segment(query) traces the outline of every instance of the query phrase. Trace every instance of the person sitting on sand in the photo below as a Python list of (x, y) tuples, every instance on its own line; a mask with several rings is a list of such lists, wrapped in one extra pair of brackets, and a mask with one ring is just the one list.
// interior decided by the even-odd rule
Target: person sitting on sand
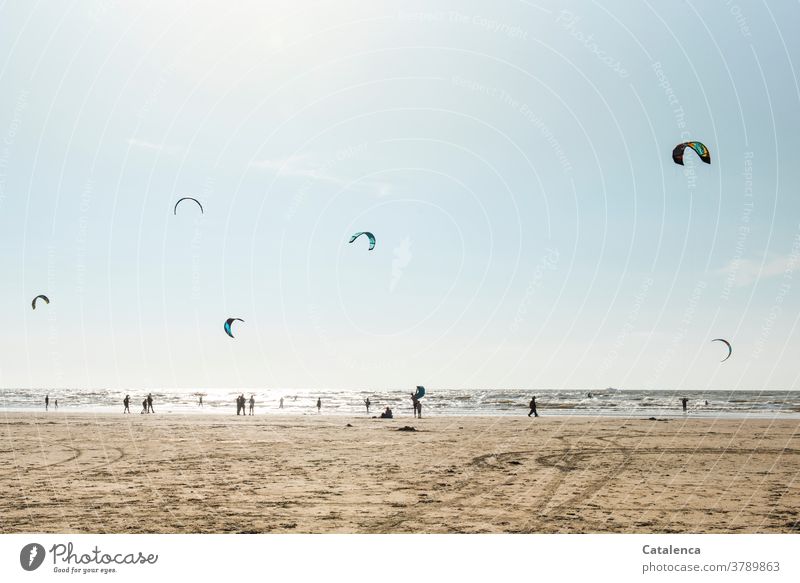
[(251, 396), (249, 400), (249, 415), (254, 415), (254, 411), (255, 401), (254, 396), (252, 393)]
[(538, 413), (536, 407), (536, 398), (537, 397), (533, 396), (529, 404), (530, 410), (530, 411), (528, 415), (529, 418), (532, 414), (533, 415), (538, 418)]
[(124, 409), (123, 413), (125, 414), (126, 413), (130, 414), (130, 409), (129, 407), (130, 399), (129, 395), (126, 395), (123, 401)]
[(393, 414), (391, 408), (387, 406), (384, 412), (381, 413), (380, 418), (383, 419), (391, 419), (393, 418)]

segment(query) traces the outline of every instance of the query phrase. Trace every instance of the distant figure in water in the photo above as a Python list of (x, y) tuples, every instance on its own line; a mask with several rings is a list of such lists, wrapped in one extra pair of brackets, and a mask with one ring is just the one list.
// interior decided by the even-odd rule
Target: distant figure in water
[(284, 407), (284, 399), (282, 396), (279, 401), (279, 409), (283, 409)]
[(255, 400), (253, 394), (251, 394), (251, 396), (249, 400), (249, 415), (254, 415)]
[(321, 413), (321, 407), (322, 405), (321, 398), (318, 398), (317, 401), (316, 406), (318, 410), (318, 414)]
[(366, 413), (369, 414), (369, 410), (371, 403), (369, 398), (367, 397), (364, 401), (364, 402), (366, 409)]
[(143, 400), (142, 405), (143, 405), (143, 409), (140, 414), (144, 414), (148, 413), (148, 402), (146, 396)]
[(124, 409), (123, 413), (125, 414), (126, 413), (131, 414), (129, 406), (130, 402), (130, 398), (129, 395), (126, 395), (123, 401)]
[(705, 402), (705, 406), (708, 406), (709, 404), (710, 403), (706, 400)]
[(687, 408), (688, 398), (685, 397), (681, 399), (683, 412), (687, 412)]
[(49, 395), (46, 395), (45, 400), (45, 402), (46, 412), (49, 408)]
[(203, 397), (201, 394), (199, 397), (199, 406), (202, 407), (203, 407)]
[(380, 418), (385, 419), (391, 419), (393, 418), (393, 414), (391, 408), (387, 406), (384, 412), (381, 413)]
[(533, 396), (529, 404), (530, 412), (529, 411), (528, 416), (529, 418), (532, 414), (533, 415), (538, 418), (538, 414), (536, 406), (536, 398), (537, 397)]
[(593, 396), (591, 392), (590, 391), (587, 395), (587, 397), (591, 399), (592, 397), (593, 399)]
[(155, 413), (153, 406), (153, 399), (152, 394), (148, 394), (146, 401), (147, 401), (148, 412), (151, 413)]

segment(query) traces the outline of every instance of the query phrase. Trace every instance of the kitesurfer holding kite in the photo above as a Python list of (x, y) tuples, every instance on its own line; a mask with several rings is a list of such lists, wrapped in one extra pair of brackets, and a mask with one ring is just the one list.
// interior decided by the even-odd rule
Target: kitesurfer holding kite
[(528, 417), (529, 417), (534, 414), (535, 418), (539, 416), (537, 411), (536, 404), (536, 398), (537, 397), (533, 396), (529, 404), (530, 412), (528, 413)]
[(126, 394), (126, 395), (123, 401), (124, 409), (123, 414), (127, 413), (129, 414), (131, 413), (129, 407), (130, 399), (129, 395)]

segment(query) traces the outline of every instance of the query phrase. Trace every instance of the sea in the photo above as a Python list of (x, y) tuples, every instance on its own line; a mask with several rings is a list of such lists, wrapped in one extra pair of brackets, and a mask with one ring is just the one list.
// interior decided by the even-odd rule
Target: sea
[[(526, 416), (531, 397), (536, 395), (538, 413), (543, 416), (581, 416), (647, 417), (683, 416), (681, 398), (688, 398), (687, 414), (692, 416), (719, 417), (800, 418), (800, 391), (763, 390), (700, 391), (604, 389), (473, 389), (427, 387), (427, 393), (422, 400), (424, 416)], [(131, 412), (138, 415), (142, 410), (142, 400), (151, 392), (156, 413), (171, 414), (235, 414), (237, 395), (255, 396), (256, 414), (317, 415), (316, 401), (321, 400), (321, 413), (327, 415), (354, 416), (366, 415), (365, 398), (371, 400), (370, 415), (377, 414), (388, 406), (398, 416), (412, 413), (411, 394), (413, 387), (406, 389), (283, 389), (279, 388), (201, 389), (162, 388), (158, 389), (0, 389), (0, 411), (43, 411), (45, 396), (49, 396), (51, 411), (58, 399), (59, 411), (122, 413), (125, 394), (130, 395)], [(278, 408), (283, 397), (283, 409)]]

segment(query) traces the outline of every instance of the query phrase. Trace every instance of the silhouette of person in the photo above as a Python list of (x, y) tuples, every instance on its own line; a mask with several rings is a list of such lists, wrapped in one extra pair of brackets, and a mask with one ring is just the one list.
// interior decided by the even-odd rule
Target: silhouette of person
[(284, 405), (284, 399), (282, 396), (279, 401), (279, 409), (283, 409)]
[(153, 399), (152, 394), (148, 394), (148, 395), (146, 399), (148, 408), (148, 412), (153, 413), (155, 413), (153, 406)]
[(364, 401), (364, 402), (366, 409), (366, 413), (369, 414), (369, 410), (371, 403), (369, 397), (367, 397)]
[(683, 412), (687, 412), (687, 408), (688, 398), (684, 397), (681, 399)]
[(417, 399), (416, 408), (417, 406), (417, 417), (421, 419), (422, 417), (422, 404), (421, 400)]
[(241, 396), (237, 396), (236, 400), (237, 408), (237, 415), (241, 415), (243, 407), (242, 396), (240, 395)]
[(250, 415), (254, 415), (254, 410), (255, 402), (254, 395), (251, 394), (251, 396), (249, 400), (249, 413)]
[(534, 395), (529, 403), (530, 411), (528, 414), (528, 418), (532, 415), (533, 415), (538, 418), (538, 414), (536, 406), (536, 398)]
[(126, 394), (126, 395), (123, 401), (124, 409), (123, 413), (125, 414), (126, 413), (130, 414), (131, 413), (129, 407), (130, 399), (129, 395)]
[(55, 411), (56, 410), (58, 410), (58, 399), (55, 399), (54, 404)]
[(148, 409), (148, 402), (146, 396), (143, 400), (142, 405), (143, 405), (143, 409), (140, 413), (145, 414), (149, 412)]
[(45, 400), (45, 402), (46, 412), (49, 408), (49, 395), (46, 395)]
[(318, 398), (317, 401), (316, 406), (318, 410), (318, 414), (321, 413), (321, 407), (322, 405), (321, 398)]
[(387, 418), (389, 419), (393, 418), (393, 414), (391, 408), (387, 406), (385, 409), (385, 411), (381, 413), (380, 418), (385, 419), (383, 418)]
[(202, 407), (203, 407), (203, 397), (201, 394), (199, 397), (199, 406)]
[(419, 402), (415, 394), (413, 392), (411, 395), (413, 411), (414, 418), (416, 418), (417, 417), (418, 407)]

